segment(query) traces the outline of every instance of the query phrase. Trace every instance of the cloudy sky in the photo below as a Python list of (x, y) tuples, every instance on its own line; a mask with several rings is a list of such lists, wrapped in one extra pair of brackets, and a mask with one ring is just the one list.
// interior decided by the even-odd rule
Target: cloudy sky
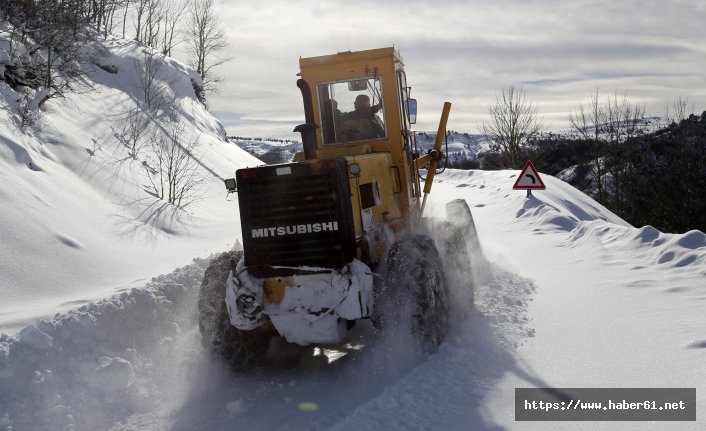
[(687, 97), (698, 114), (706, 109), (706, 3), (702, 0), (612, 0), (604, 1), (506, 0), (480, 1), (430, 0), (426, 1), (408, 0), (302, 1), (275, 0), (255, 2), (216, 0), (219, 15), (226, 27), (232, 61), (217, 71), (225, 81), (217, 94), (210, 95), (211, 110), (222, 120), (231, 136), (295, 137), (290, 130), (303, 120), (301, 97), (296, 85), (298, 58), (394, 45), (403, 56), (412, 93), (419, 101), (418, 130), (435, 130), (444, 100), (453, 103), (449, 129), (477, 133), (495, 93), (510, 85), (522, 87), (538, 109), (550, 129), (568, 127), (568, 115), (592, 93), (626, 95), (631, 103), (644, 105), (648, 115), (664, 115), (664, 106), (678, 96)]

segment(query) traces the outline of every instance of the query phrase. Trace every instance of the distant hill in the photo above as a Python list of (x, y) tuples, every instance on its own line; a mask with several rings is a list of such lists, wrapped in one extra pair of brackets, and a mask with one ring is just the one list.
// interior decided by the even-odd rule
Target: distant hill
[[(303, 151), (302, 143), (298, 141), (269, 138), (251, 138), (232, 136), (228, 136), (228, 140), (262, 161), (268, 164), (291, 162), (295, 153)], [(475, 160), (479, 152), (487, 149), (484, 136), (454, 131), (449, 131), (446, 139), (442, 145), (442, 150), (449, 155), (449, 167), (463, 168), (467, 169), (475, 166), (466, 166), (470, 161)], [(417, 153), (424, 154), (433, 147), (437, 132), (416, 132)]]

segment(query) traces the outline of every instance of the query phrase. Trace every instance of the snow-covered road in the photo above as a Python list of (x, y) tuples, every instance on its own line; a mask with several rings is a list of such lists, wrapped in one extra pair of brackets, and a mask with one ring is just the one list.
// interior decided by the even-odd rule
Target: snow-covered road
[[(533, 331), (527, 326), (526, 305), (533, 288), (532, 283), (495, 269), (484, 277), (488, 282), (476, 292), (479, 309), (469, 319), (455, 324), (450, 337), (439, 352), (421, 364), (395, 353), (399, 350), (389, 344), (352, 352), (329, 364), (322, 358), (312, 358), (296, 367), (262, 369), (250, 375), (233, 375), (226, 367), (202, 355), (195, 314), (198, 288), (205, 262), (201, 260), (150, 282), (144, 289), (135, 289), (26, 328), (13, 337), (2, 339), (3, 362), (0, 366), (3, 387), (11, 389), (0, 394), (3, 425), (19, 429), (201, 429), (218, 430), (233, 429), (234, 422), (246, 429), (353, 429), (359, 427), (385, 429), (392, 427), (427, 428), (442, 424), (448, 429), (469, 414), (467, 407), (479, 406), (479, 401), (512, 364), (512, 350)], [(316, 410), (302, 409), (301, 403), (314, 403)], [(356, 335), (370, 337), (373, 333), (363, 328)], [(491, 317), (502, 309), (503, 318)], [(476, 411), (474, 420), (482, 420)], [(390, 416), (391, 409), (400, 413)]]
[[(144, 288), (134, 289), (29, 326), (13, 336), (0, 338), (0, 429), (130, 430), (341, 429), (595, 429), (596, 423), (514, 422), (514, 391), (515, 387), (697, 387), (697, 393), (705, 389), (706, 301), (706, 246), (702, 232), (666, 236), (650, 228), (634, 229), (586, 197), (554, 178), (546, 178), (549, 189), (527, 200), (523, 193), (509, 190), (514, 172), (449, 172), (441, 176), (429, 211), (441, 216), (443, 203), (462, 196), (471, 206), (487, 263), (475, 263), (472, 275), (477, 279), (476, 308), (468, 318), (454, 320), (449, 336), (436, 353), (422, 361), (406, 358), (394, 342), (368, 343), (371, 331), (362, 325), (354, 340), (368, 345), (328, 364), (323, 357), (311, 357), (295, 367), (271, 368), (240, 376), (202, 354), (195, 314), (198, 288), (206, 263), (203, 259), (152, 280)], [(599, 423), (604, 429), (701, 429), (705, 423), (701, 415), (693, 423)]]

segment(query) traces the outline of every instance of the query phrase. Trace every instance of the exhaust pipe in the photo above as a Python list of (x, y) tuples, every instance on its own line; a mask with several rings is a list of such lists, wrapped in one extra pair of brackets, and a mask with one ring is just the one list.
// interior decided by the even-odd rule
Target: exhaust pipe
[(309, 160), (317, 158), (316, 151), (316, 130), (319, 126), (314, 123), (314, 114), (310, 88), (307, 82), (303, 79), (297, 79), (297, 85), (302, 93), (305, 117), (305, 123), (298, 125), (294, 128), (294, 132), (298, 132), (301, 133), (305, 159)]

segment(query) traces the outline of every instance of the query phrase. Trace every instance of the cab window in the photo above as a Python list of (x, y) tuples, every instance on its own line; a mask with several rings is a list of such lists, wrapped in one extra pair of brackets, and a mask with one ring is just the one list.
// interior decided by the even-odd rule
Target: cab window
[(324, 144), (339, 144), (365, 140), (382, 139), (386, 137), (385, 117), (384, 113), (380, 77), (373, 77), (332, 83), (318, 84), (318, 92)]
[(398, 92), (400, 99), (400, 115), (403, 120), (403, 123), (405, 131), (410, 130), (410, 124), (408, 108), (409, 92), (409, 88), (406, 81), (406, 76), (404, 72), (400, 70), (397, 75), (398, 79)]

